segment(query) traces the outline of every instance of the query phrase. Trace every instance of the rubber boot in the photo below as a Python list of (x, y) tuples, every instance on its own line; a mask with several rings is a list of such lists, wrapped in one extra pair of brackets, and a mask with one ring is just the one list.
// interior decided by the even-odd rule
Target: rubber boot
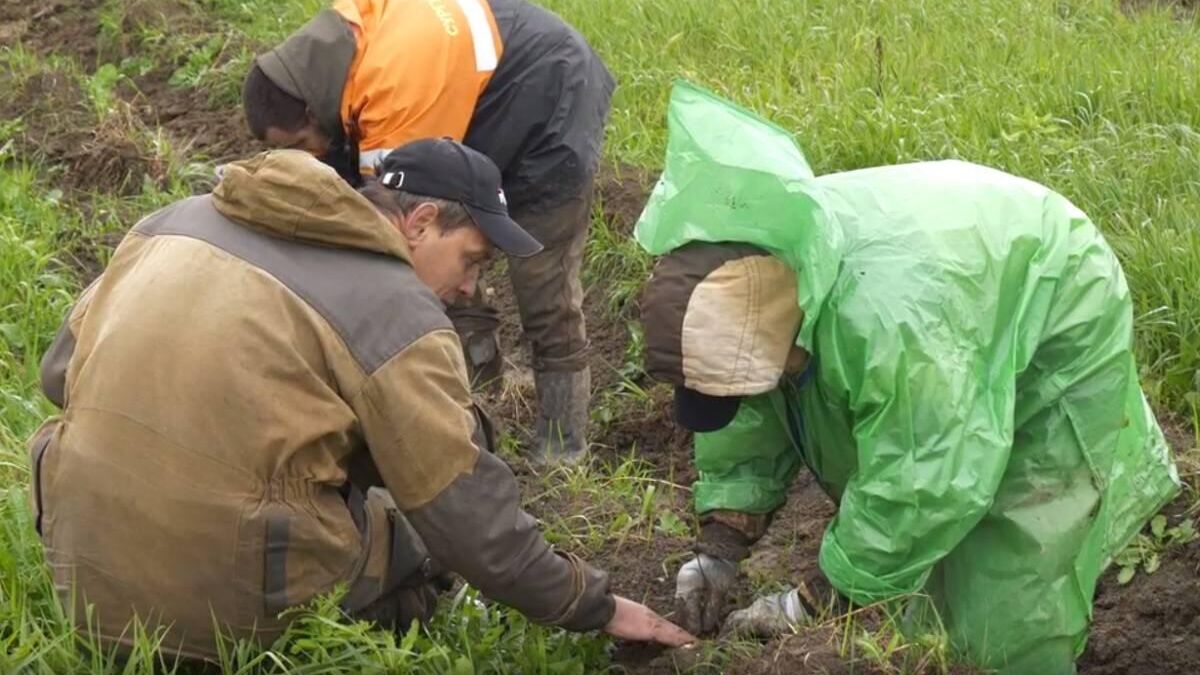
[(574, 464), (586, 459), (588, 444), (586, 439), (590, 393), (590, 368), (572, 372), (535, 372), (534, 376), (539, 404), (539, 414), (535, 429), (534, 446), (531, 460), (537, 465), (555, 465)]

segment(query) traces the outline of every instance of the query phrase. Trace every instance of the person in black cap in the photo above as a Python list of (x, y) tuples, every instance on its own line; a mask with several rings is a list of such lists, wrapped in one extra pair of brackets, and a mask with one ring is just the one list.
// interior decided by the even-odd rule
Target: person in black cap
[[(381, 172), (380, 161), (394, 148), (419, 138), (449, 136), (489, 156), (501, 170), (512, 216), (546, 246), (541, 254), (506, 261), (517, 310), (529, 349), (538, 412), (528, 455), (537, 464), (574, 463), (586, 458), (591, 375), (580, 275), (591, 215), (591, 201), (615, 80), (582, 34), (551, 11), (525, 0), (460, 0), (456, 2), (409, 0), (336, 0), (279, 44), (256, 58), (245, 79), (242, 104), (252, 134), (272, 147), (307, 148), (354, 183)], [(498, 339), (499, 313), (484, 294), (462, 298), (447, 311), (460, 336), (473, 383), (486, 386), (500, 382), (506, 360)]]
[(612, 594), (607, 573), (551, 546), (522, 507), (519, 487), (509, 467), (495, 455), (491, 425), (472, 400), (460, 343), (443, 303), (473, 292), (481, 264), (493, 246), (515, 256), (535, 254), (541, 245), (508, 218), (497, 169), (486, 157), (450, 140), (426, 140), (401, 147), (386, 158), (384, 174), (357, 191), (310, 154), (295, 150), (270, 151), (226, 166), (213, 193), (183, 199), (143, 218), (120, 243), (103, 275), (82, 293), (42, 361), (42, 391), (64, 414), (48, 419), (30, 441), (37, 526), (60, 599), (84, 629), (115, 650), (130, 647), (139, 622), (166, 652), (193, 659), (220, 661), (222, 636), (269, 644), (285, 631), (293, 615), (285, 611), (340, 587), (343, 612), (401, 632), (432, 615), (448, 572), (456, 573), (493, 601), (509, 605), (539, 623), (679, 646), (693, 638), (643, 605)]
[(475, 293), (482, 267), (489, 257), (492, 245), (513, 258), (527, 258), (543, 251), (542, 245), (509, 217), (499, 171), (493, 162), (481, 153), (450, 139), (415, 140), (391, 152), (383, 159), (378, 179), (367, 179), (360, 191), (374, 203), (395, 206), (405, 215), (395, 223), (408, 243), (413, 265), (417, 272), (447, 306)]

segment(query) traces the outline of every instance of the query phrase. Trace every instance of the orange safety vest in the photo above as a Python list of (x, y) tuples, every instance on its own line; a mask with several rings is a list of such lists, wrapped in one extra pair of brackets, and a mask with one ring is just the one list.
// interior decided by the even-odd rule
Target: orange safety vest
[(342, 120), (348, 134), (356, 135), (360, 152), (360, 167), (364, 174), (374, 174), (374, 168), (390, 150), (414, 139), (449, 136), (460, 142), (465, 135), (478, 100), (497, 66), (504, 47), (488, 0), (337, 0), (332, 8), (349, 22), (356, 38), (356, 52), (349, 71), (341, 105)]

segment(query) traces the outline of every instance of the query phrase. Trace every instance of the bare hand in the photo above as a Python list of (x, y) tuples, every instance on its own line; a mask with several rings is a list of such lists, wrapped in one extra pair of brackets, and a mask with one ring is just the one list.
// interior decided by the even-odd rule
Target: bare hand
[(613, 617), (605, 628), (605, 632), (617, 638), (633, 641), (650, 641), (671, 647), (678, 647), (697, 641), (694, 636), (659, 615), (649, 608), (641, 604), (620, 596), (614, 596), (616, 607)]

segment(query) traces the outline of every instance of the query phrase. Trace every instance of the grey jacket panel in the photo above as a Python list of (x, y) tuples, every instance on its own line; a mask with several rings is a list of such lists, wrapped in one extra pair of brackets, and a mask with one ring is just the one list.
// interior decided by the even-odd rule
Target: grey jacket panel
[(47, 399), (60, 409), (65, 409), (66, 374), (70, 359), (75, 350), (76, 344), (75, 336), (70, 330), (69, 321), (64, 321), (47, 351), (43, 356), (40, 366), (41, 378), (40, 382), (43, 392)]
[(181, 201), (145, 219), (135, 230), (148, 235), (182, 235), (202, 240), (240, 258), (272, 275), (316, 310), (339, 335), (366, 374), (371, 373), (418, 338), (434, 330), (452, 327), (441, 302), (417, 277), (409, 265), (395, 257), (363, 250), (329, 247), (275, 237), (257, 232), (226, 218), (215, 209), (210, 196), (198, 196)]
[(78, 297), (75, 304), (64, 319), (51, 344), (43, 355), (40, 365), (40, 384), (46, 398), (60, 409), (66, 409), (66, 378), (69, 365), (76, 348), (76, 338), (72, 326), (77, 315), (84, 311), (103, 276), (94, 280)]

